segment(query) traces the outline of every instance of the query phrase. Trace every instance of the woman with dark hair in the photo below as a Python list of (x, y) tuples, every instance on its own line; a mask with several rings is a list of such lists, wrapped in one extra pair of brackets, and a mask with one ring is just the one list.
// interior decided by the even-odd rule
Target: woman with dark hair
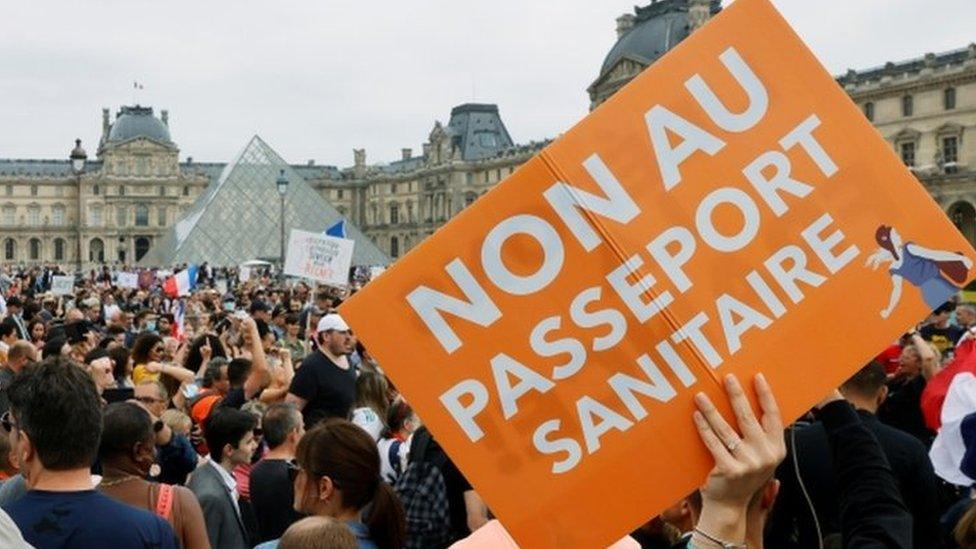
[(888, 318), (900, 300), (904, 279), (918, 288), (930, 310), (935, 310), (961, 289), (948, 279), (961, 283), (965, 282), (968, 272), (973, 266), (973, 260), (960, 253), (928, 249), (911, 242), (903, 243), (900, 235), (895, 228), (883, 225), (876, 230), (875, 239), (879, 247), (867, 260), (867, 264), (874, 269), (884, 263), (890, 263), (888, 269), (893, 285), (888, 305), (880, 313), (882, 318)]
[(108, 350), (108, 353), (113, 362), (113, 374), (116, 380), (117, 386), (121, 388), (131, 388), (133, 385), (131, 377), (133, 369), (129, 350), (121, 344)]
[(152, 512), (169, 522), (184, 549), (202, 549), (210, 547), (201, 508), (194, 494), (185, 487), (157, 483), (146, 480), (156, 459), (156, 446), (160, 438), (171, 434), (169, 430), (160, 420), (156, 420), (142, 407), (129, 401), (109, 404), (103, 413), (103, 430), (100, 441), (99, 454), (103, 475), (97, 489), (105, 495), (134, 507)]
[(158, 335), (150, 332), (142, 332), (136, 339), (133, 345), (131, 356), (134, 366), (132, 373), (132, 381), (136, 385), (146, 380), (158, 381), (161, 374), (165, 374), (178, 380), (183, 383), (191, 383), (194, 379), (194, 373), (179, 366), (162, 363), (165, 350), (164, 340)]
[(39, 317), (36, 317), (28, 323), (27, 330), (32, 343), (38, 351), (43, 349), (47, 333), (47, 325), (43, 319)]
[[(296, 511), (312, 515), (330, 517), (340, 520), (355, 534), (359, 549), (396, 549), (404, 546), (406, 540), (404, 511), (392, 487), (380, 479), (380, 460), (376, 444), (363, 430), (346, 420), (331, 418), (323, 421), (303, 436), (297, 447), (296, 455), (297, 469), (294, 482), (294, 507)], [(262, 549), (275, 549), (279, 543), (275, 540), (258, 546)], [(364, 516), (363, 509), (369, 506), (368, 516)]]
[(194, 339), (190, 345), (183, 365), (185, 369), (196, 373), (196, 378), (202, 378), (207, 365), (212, 358), (220, 357), (226, 358), (227, 354), (220, 339), (215, 335), (209, 333), (201, 335)]

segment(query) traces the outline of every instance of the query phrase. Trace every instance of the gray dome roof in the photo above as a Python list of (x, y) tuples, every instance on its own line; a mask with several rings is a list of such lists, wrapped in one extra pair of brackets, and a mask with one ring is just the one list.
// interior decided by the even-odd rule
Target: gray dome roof
[(164, 143), (172, 143), (168, 127), (159, 119), (154, 116), (152, 107), (137, 106), (133, 107), (123, 106), (117, 114), (108, 136), (108, 142), (120, 142), (139, 137), (143, 137)]
[[(646, 64), (650, 65), (678, 44), (689, 35), (688, 0), (659, 0), (644, 7), (636, 7), (636, 16), (632, 28), (619, 38), (604, 60), (600, 72), (601, 76), (611, 69), (622, 57), (633, 57)], [(721, 0), (712, 0), (711, 12), (713, 16), (721, 10)]]

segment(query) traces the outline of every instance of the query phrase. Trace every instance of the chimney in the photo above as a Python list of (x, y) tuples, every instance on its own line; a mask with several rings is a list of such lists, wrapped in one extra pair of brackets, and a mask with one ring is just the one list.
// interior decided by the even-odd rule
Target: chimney
[(193, 157), (192, 156), (188, 156), (186, 161), (187, 165), (192, 165), (193, 161)]
[(402, 160), (407, 160), (411, 159), (412, 155), (412, 149), (410, 148), (402, 148), (401, 150), (402, 156)]
[(103, 129), (103, 139), (107, 138), (110, 127), (110, 112), (108, 108), (103, 108), (102, 110), (103, 120), (102, 118), (103, 125), (102, 123)]
[(307, 161), (307, 165), (310, 166), (310, 167), (315, 165), (315, 161), (314, 159), (310, 159)]
[(633, 28), (634, 24), (636, 18), (634, 14), (626, 13), (616, 19), (617, 26), (616, 29), (618, 39), (622, 37)]
[(689, 0), (688, 15), (688, 21), (691, 32), (693, 32), (706, 24), (711, 17), (711, 8), (712, 0)]
[(160, 111), (160, 116), (162, 123), (168, 127), (168, 110), (164, 109)]

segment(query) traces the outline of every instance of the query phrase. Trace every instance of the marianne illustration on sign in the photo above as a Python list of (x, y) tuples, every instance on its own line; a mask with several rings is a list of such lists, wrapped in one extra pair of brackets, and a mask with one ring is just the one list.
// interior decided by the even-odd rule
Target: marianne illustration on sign
[(875, 238), (880, 248), (866, 260), (868, 265), (875, 269), (883, 263), (891, 263), (888, 269), (893, 284), (888, 305), (881, 313), (882, 318), (887, 318), (898, 304), (901, 296), (903, 280), (907, 280), (921, 291), (923, 299), (928, 307), (933, 311), (961, 289), (958, 285), (964, 283), (973, 264), (972, 260), (961, 253), (927, 249), (911, 242), (903, 243), (900, 235), (893, 227), (882, 225), (876, 230)]

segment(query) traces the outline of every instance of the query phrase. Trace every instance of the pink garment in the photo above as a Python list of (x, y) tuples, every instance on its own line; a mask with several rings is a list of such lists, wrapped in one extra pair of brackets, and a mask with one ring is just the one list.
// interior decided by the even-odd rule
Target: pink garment
[[(237, 484), (237, 489), (240, 499), (249, 501), (249, 484), (251, 469), (257, 462), (253, 464), (244, 464), (236, 466), (233, 470), (232, 473)], [(262, 452), (262, 460), (268, 452), (267, 447)]]
[[(516, 549), (520, 548), (498, 520), (494, 519), (490, 521), (466, 538), (451, 545), (451, 549), (497, 549), (510, 548)], [(607, 549), (639, 549), (640, 545), (632, 538), (626, 536), (612, 545)]]

